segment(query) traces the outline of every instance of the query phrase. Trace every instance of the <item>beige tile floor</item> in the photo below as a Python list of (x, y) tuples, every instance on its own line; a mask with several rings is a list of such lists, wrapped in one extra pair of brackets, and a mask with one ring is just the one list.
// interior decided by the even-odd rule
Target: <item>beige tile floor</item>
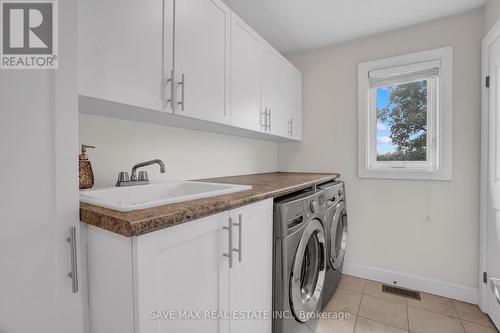
[(421, 301), (413, 300), (382, 292), (382, 284), (377, 282), (344, 275), (335, 294), (325, 309), (326, 312), (351, 312), (352, 318), (343, 320), (333, 319), (321, 319), (316, 323), (314, 331), (318, 333), (402, 333), (406, 332), (415, 333), (498, 333), (491, 321), (477, 306), (430, 294), (421, 293)]

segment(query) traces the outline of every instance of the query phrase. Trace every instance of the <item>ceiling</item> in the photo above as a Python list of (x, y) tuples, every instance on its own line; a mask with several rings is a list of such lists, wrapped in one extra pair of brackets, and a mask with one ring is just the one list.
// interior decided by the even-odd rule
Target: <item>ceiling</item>
[(463, 12), (483, 6), (487, 0), (222, 0), (269, 42), (282, 53), (293, 53), (322, 47), (373, 34), (396, 29), (422, 22)]

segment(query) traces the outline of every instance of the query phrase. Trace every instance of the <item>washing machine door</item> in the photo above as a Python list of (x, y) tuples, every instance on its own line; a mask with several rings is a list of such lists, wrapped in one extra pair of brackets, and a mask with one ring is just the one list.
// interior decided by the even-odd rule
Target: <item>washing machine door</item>
[(348, 223), (346, 207), (345, 202), (341, 201), (338, 205), (336, 209), (330, 225), (329, 236), (330, 234), (330, 257), (329, 259), (331, 267), (335, 270), (339, 269), (343, 263), (347, 244), (348, 228)]
[(290, 279), (290, 302), (293, 313), (298, 321), (305, 322), (311, 318), (311, 314), (320, 310), (320, 299), (324, 285), (326, 264), (325, 232), (320, 220), (314, 219), (308, 222), (304, 230), (296, 252)]

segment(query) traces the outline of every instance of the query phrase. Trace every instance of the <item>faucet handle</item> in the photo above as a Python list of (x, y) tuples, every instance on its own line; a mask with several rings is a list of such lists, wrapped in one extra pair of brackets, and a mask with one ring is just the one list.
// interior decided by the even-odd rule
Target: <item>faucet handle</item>
[(149, 181), (148, 176), (148, 175), (147, 171), (140, 171), (138, 174), (138, 179), (136, 180), (141, 181)]
[(122, 171), (124, 172), (120, 172), (119, 171), (118, 178), (116, 186), (120, 186), (121, 183), (125, 182), (129, 182), (130, 180), (130, 178), (128, 172)]

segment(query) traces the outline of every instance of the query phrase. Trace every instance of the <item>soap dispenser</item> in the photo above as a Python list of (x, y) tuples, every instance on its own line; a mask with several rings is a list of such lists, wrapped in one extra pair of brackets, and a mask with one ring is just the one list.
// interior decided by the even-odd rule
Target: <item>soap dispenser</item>
[(96, 148), (93, 146), (85, 145), (81, 145), (81, 153), (79, 156), (79, 189), (91, 189), (94, 184), (94, 176), (92, 168), (91, 163), (86, 154), (86, 150), (90, 148)]

